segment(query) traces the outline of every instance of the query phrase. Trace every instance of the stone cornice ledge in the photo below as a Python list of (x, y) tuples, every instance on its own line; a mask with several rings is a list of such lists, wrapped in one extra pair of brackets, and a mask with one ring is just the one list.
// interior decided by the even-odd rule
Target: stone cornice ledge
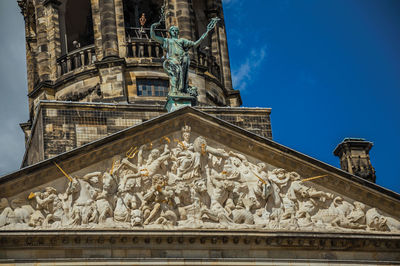
[(267, 248), (280, 248), (316, 250), (351, 250), (355, 251), (360, 250), (365, 251), (372, 250), (376, 252), (382, 251), (387, 252), (398, 252), (400, 258), (400, 235), (395, 234), (383, 233), (342, 232), (326, 233), (316, 232), (276, 231), (232, 230), (228, 231), (208, 230), (142, 230), (72, 230), (0, 231), (0, 249), (34, 247), (47, 248), (61, 246), (65, 248), (73, 244), (73, 248), (84, 247), (88, 247), (111, 246), (115, 247), (122, 246), (127, 247), (149, 245), (158, 245), (173, 244), (173, 249), (179, 248), (180, 244), (184, 248), (190, 248), (190, 245), (233, 245), (239, 245), (241, 249), (248, 245), (253, 248), (256, 246)]

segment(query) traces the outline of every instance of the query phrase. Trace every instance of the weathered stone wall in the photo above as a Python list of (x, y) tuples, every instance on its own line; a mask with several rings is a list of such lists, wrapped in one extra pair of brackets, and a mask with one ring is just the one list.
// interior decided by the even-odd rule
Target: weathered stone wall
[[(161, 105), (135, 104), (96, 104), (64, 102), (41, 102), (40, 112), (37, 117), (36, 128), (31, 136), (32, 141), (28, 142), (27, 151), (22, 165), (26, 166), (55, 156), (106, 136), (164, 114), (166, 112)], [(264, 108), (244, 108), (202, 107), (196, 108), (259, 135), (268, 138), (272, 139), (272, 134), (270, 120), (270, 109)], [(44, 153), (39, 153), (41, 149)]]

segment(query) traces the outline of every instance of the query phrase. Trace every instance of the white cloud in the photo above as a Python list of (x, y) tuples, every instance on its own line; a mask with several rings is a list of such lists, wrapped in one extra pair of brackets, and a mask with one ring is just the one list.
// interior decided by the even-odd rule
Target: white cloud
[(268, 48), (265, 46), (259, 49), (253, 49), (248, 56), (244, 63), (237, 67), (232, 70), (232, 76), (233, 84), (234, 88), (242, 91), (246, 90), (248, 85), (252, 80), (255, 74), (262, 63), (266, 57)]

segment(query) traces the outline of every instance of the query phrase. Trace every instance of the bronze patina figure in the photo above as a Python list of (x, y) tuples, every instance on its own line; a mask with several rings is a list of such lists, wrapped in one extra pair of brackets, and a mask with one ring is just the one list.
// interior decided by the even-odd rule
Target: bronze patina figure
[(197, 92), (195, 88), (189, 88), (188, 83), (188, 76), (190, 61), (189, 50), (192, 48), (198, 47), (208, 34), (216, 25), (220, 19), (218, 18), (213, 18), (207, 27), (207, 31), (195, 42), (183, 38), (179, 38), (179, 28), (176, 26), (171, 26), (169, 30), (170, 38), (164, 38), (155, 34), (155, 28), (161, 25), (161, 23), (164, 19), (163, 14), (160, 21), (151, 25), (150, 32), (151, 38), (161, 44), (163, 49), (167, 52), (167, 56), (163, 66), (170, 79), (170, 89), (169, 96), (181, 96), (188, 95), (197, 96)]

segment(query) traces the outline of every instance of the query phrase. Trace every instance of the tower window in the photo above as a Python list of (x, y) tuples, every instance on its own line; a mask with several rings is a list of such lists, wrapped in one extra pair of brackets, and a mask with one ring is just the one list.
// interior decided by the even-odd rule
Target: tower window
[[(163, 0), (123, 0), (124, 16), (125, 25), (126, 31), (126, 35), (132, 38), (142, 38), (147, 34), (141, 34), (136, 30), (143, 27), (147, 29), (152, 24), (160, 20), (160, 11), (162, 6)], [(140, 20), (143, 15), (145, 19)], [(141, 23), (145, 23), (142, 26)]]
[(90, 0), (63, 0), (60, 9), (60, 21), (61, 37), (63, 45), (62, 50), (64, 54), (83, 47), (94, 44), (94, 36), (92, 14), (91, 5)]
[(168, 94), (169, 86), (169, 82), (166, 80), (145, 79), (138, 79), (137, 82), (137, 95), (145, 97), (146, 96), (162, 97), (166, 97)]

